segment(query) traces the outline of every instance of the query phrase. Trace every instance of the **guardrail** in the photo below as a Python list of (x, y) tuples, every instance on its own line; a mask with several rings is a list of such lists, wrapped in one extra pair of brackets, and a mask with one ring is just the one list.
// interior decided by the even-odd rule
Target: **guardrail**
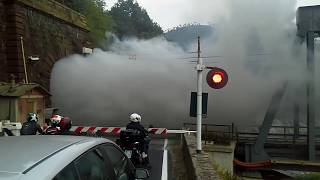
[[(204, 124), (206, 123), (202, 124), (203, 133), (205, 134), (212, 133), (221, 133), (225, 135), (229, 135), (229, 137), (233, 138), (235, 134), (235, 128), (234, 123), (228, 124)], [(190, 130), (194, 130), (195, 131), (196, 125), (198, 124), (192, 123), (183, 123), (184, 127), (184, 128), (189, 129), (188, 127), (195, 127), (195, 128), (191, 128)], [(221, 128), (222, 128), (224, 129), (221, 130)], [(219, 129), (217, 129), (218, 127)]]
[[(295, 133), (295, 127), (291, 126), (272, 126), (270, 129), (269, 134), (267, 135), (272, 136), (277, 136), (286, 138), (287, 137), (294, 137), (298, 138), (299, 137), (303, 137), (307, 136), (307, 127), (303, 126), (302, 127), (298, 127)], [(242, 135), (258, 135), (259, 133), (259, 128), (257, 127), (253, 127), (255, 128), (257, 132), (249, 131), (238, 131), (236, 132), (237, 136)], [(251, 128), (253, 128), (252, 126)]]
[[(229, 124), (208, 124), (204, 123), (203, 125), (202, 123), (202, 131), (204, 143), (207, 144), (208, 141), (214, 141), (217, 143), (223, 144), (228, 143), (236, 137), (235, 134), (235, 127), (233, 123)], [(183, 125), (185, 129), (191, 130), (195, 131), (196, 127), (196, 124), (194, 123), (184, 123)]]
[[(230, 124), (202, 124), (202, 132), (204, 136), (205, 143), (207, 142), (206, 135), (211, 134), (219, 134), (222, 136), (230, 138), (231, 140), (235, 140), (239, 141), (239, 139), (243, 138), (250, 137), (254, 139), (259, 135), (259, 127), (246, 127), (246, 129), (250, 129), (251, 128), (253, 130), (248, 130), (247, 132), (243, 131), (239, 131), (237, 127), (232, 123)], [(291, 139), (294, 143), (297, 139), (302, 138), (306, 138), (307, 136), (307, 127), (305, 126), (300, 126), (295, 129), (295, 127), (291, 126), (281, 126), (277, 125), (279, 126), (273, 126), (271, 127), (268, 135), (269, 139)], [(196, 127), (196, 123), (185, 123), (183, 124), (186, 129), (195, 131)], [(318, 132), (319, 133), (315, 136), (320, 138), (320, 128), (316, 126), (316, 132)]]

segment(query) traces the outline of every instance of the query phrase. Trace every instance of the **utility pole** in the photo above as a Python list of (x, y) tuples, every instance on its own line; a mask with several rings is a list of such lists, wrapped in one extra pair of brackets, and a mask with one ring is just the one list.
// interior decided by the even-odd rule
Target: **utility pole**
[(198, 57), (196, 71), (197, 69), (197, 153), (201, 153), (202, 148), (201, 139), (202, 139), (201, 137), (202, 129), (201, 131), (202, 125), (202, 73), (204, 69), (203, 62), (202, 62), (200, 46), (200, 36), (198, 36), (198, 49), (197, 51)]
[(307, 68), (308, 72), (307, 89), (307, 111), (308, 137), (309, 161), (314, 161), (315, 159), (316, 154), (315, 149), (316, 148), (315, 143), (315, 90), (314, 86), (315, 78), (314, 71), (315, 71), (314, 67), (315, 63), (314, 64), (315, 59), (314, 52), (314, 46), (315, 32), (308, 32), (307, 35)]
[(28, 84), (29, 82), (28, 81), (28, 77), (26, 64), (25, 53), (24, 48), (23, 37), (22, 36), (20, 37), (21, 49), (23, 62), (24, 68), (25, 79), (25, 83)]

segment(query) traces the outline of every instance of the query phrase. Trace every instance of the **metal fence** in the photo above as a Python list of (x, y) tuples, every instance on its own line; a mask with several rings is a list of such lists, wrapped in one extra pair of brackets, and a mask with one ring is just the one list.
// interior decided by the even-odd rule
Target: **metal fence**
[[(234, 139), (236, 137), (235, 134), (235, 128), (233, 123), (229, 124), (202, 124), (202, 130), (203, 138), (202, 138), (205, 142), (206, 145), (207, 143), (207, 141), (214, 141), (222, 143), (224, 142), (228, 143), (229, 141)], [(193, 123), (184, 123), (184, 128), (188, 129), (189, 130), (196, 130), (196, 128), (197, 124)]]
[[(247, 130), (241, 130), (239, 131), (237, 127), (233, 123), (229, 124), (208, 124), (204, 123), (206, 124), (202, 124), (202, 127), (203, 141), (204, 139), (206, 144), (208, 139), (207, 137), (213, 134), (223, 137), (225, 137), (231, 140), (236, 140), (238, 141), (242, 139), (255, 140), (259, 134), (259, 127), (248, 127), (244, 128)], [(296, 128), (292, 126), (272, 126), (270, 129), (268, 136), (268, 139), (272, 140), (276, 139), (281, 140), (281, 139), (290, 141), (294, 142), (299, 139), (303, 140), (307, 138), (307, 127), (305, 126), (296, 127)], [(184, 128), (188, 129), (189, 130), (196, 130), (196, 123), (184, 123)], [(316, 137), (320, 137), (320, 128), (316, 128), (318, 133)]]

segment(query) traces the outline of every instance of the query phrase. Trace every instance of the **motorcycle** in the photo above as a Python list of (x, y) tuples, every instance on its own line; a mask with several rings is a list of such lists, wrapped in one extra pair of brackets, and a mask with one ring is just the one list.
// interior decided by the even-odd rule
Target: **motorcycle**
[(130, 160), (131, 160), (135, 167), (144, 167), (148, 166), (149, 162), (148, 163), (147, 159), (142, 157), (142, 143), (141, 143), (143, 139), (138, 131), (134, 130), (125, 130), (120, 132), (120, 139), (117, 139), (116, 142), (121, 148), (125, 153)]
[(44, 131), (44, 134), (47, 135), (56, 135), (60, 134), (60, 127), (52, 126), (47, 127)]

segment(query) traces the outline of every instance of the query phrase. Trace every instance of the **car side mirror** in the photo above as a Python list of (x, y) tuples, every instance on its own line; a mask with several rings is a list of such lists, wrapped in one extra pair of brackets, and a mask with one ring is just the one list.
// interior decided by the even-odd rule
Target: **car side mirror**
[(135, 173), (135, 179), (146, 179), (150, 176), (148, 170), (141, 168), (136, 168)]

